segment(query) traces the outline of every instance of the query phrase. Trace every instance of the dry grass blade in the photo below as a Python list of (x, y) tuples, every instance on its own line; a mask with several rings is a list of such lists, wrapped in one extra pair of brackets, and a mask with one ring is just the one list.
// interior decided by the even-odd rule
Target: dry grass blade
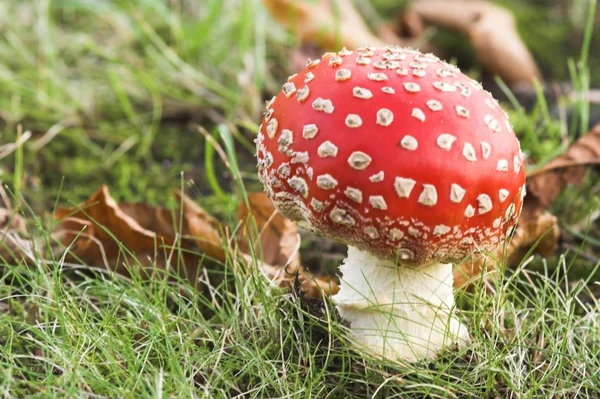
[(445, 27), (459, 31), (468, 36), (476, 54), (479, 63), (490, 73), (500, 76), (507, 84), (511, 85), (522, 82), (529, 83), (534, 79), (540, 80), (541, 76), (532, 56), (518, 35), (513, 15), (508, 10), (486, 1), (452, 0), (422, 0), (412, 2), (408, 13), (421, 18), (426, 23)]

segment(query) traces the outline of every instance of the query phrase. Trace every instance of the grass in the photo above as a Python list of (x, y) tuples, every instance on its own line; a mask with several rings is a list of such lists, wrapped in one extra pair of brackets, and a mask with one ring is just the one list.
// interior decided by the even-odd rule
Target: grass
[[(450, 350), (433, 363), (404, 364), (372, 358), (352, 348), (350, 335), (331, 303), (305, 298), (296, 290), (272, 288), (259, 273), (231, 257), (223, 263), (206, 260), (201, 263), (202, 289), (198, 291), (176, 276), (143, 279), (137, 262), (129, 264), (130, 276), (124, 278), (102, 268), (65, 262), (60, 252), (54, 257), (18, 262), (0, 259), (0, 391), (4, 397), (329, 397), (333, 398), (512, 397), (596, 397), (600, 390), (600, 314), (598, 277), (600, 232), (596, 222), (585, 223), (598, 205), (598, 179), (590, 177), (582, 187), (568, 189), (554, 207), (568, 243), (551, 259), (526, 256), (516, 270), (508, 270), (500, 279), (457, 297), (462, 317), (472, 335), (473, 345), (461, 351)], [(258, 0), (161, 1), (9, 0), (0, 3), (0, 139), (9, 143), (31, 131), (31, 138), (0, 164), (0, 180), (9, 185), (19, 212), (30, 218), (29, 228), (39, 250), (52, 243), (47, 214), (57, 203), (79, 203), (105, 182), (119, 200), (171, 203), (171, 187), (190, 186), (199, 203), (233, 225), (236, 205), (259, 187), (255, 174), (251, 140), (262, 109), (262, 100), (279, 87), (284, 76), (293, 41), (268, 19)], [(563, 104), (576, 120), (572, 125), (555, 115), (543, 96), (527, 111), (513, 95), (511, 115), (525, 151), (537, 162), (543, 163), (581, 133), (590, 115), (587, 103), (579, 98)], [(594, 82), (586, 65), (596, 63), (591, 36), (593, 17), (589, 17), (581, 58), (570, 63), (575, 86), (583, 90)], [(303, 247), (303, 255), (315, 258), (315, 247)], [(227, 164), (218, 155), (223, 148)]]

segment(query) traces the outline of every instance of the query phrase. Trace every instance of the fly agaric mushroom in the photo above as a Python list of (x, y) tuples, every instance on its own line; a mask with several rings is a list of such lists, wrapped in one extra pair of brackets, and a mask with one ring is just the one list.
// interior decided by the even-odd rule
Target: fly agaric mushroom
[(454, 313), (452, 266), (469, 256), (491, 251), (501, 244), (520, 213), (525, 192), (525, 174), (519, 144), (506, 115), (491, 94), (456, 68), (432, 55), (395, 47), (380, 49), (367, 47), (352, 51), (344, 49), (338, 53), (327, 53), (320, 60), (310, 61), (303, 71), (290, 77), (277, 95), (270, 101), (256, 141), (259, 177), (280, 213), (304, 227), (349, 245), (348, 255), (340, 269), (342, 273), (341, 288), (334, 301), (341, 316), (348, 321), (359, 342), (376, 354), (410, 361), (434, 357), (444, 347), (454, 343), (464, 345), (469, 339), (467, 330)]

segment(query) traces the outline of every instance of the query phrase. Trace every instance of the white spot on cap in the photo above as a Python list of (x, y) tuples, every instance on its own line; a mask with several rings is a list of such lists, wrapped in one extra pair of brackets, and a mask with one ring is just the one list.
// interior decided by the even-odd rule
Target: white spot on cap
[(391, 87), (387, 86), (381, 88), (381, 91), (388, 94), (395, 94), (395, 90)]
[(385, 53), (383, 56), (384, 59), (392, 61), (402, 61), (406, 59), (406, 55), (401, 53), (395, 52), (391, 52), (393, 53)]
[(290, 174), (291, 170), (289, 165), (286, 161), (286, 163), (282, 163), (277, 169), (277, 173), (283, 178), (287, 178)]
[(288, 183), (292, 189), (304, 197), (307, 197), (308, 193), (308, 187), (306, 182), (303, 178), (296, 176), (294, 176), (289, 179), (288, 178)]
[(369, 203), (373, 208), (381, 210), (387, 210), (387, 205), (385, 200), (383, 196), (379, 195), (375, 195), (377, 196), (370, 196), (369, 199)]
[(389, 235), (392, 240), (399, 240), (403, 238), (404, 234), (401, 230), (396, 228), (392, 228), (389, 232)]
[(286, 82), (282, 87), (282, 91), (284, 95), (288, 98), (292, 96), (296, 91), (296, 87), (295, 87), (294, 83), (290, 82)]
[(334, 111), (334, 107), (331, 100), (327, 99), (325, 99), (318, 97), (312, 104), (312, 108), (318, 111), (321, 111), (330, 114)]
[(355, 114), (350, 114), (346, 117), (345, 122), (346, 126), (352, 128), (357, 128), (361, 126), (362, 126), (362, 120), (359, 115)]
[(406, 149), (412, 151), (416, 150), (418, 147), (418, 142), (416, 138), (412, 136), (408, 135), (407, 135), (402, 138), (402, 139), (400, 143), (401, 146)]
[(453, 135), (444, 133), (437, 137), (437, 145), (442, 149), (447, 151), (451, 149), (452, 145), (457, 138)]
[(480, 214), (484, 214), (492, 210), (493, 204), (492, 206), (492, 201), (489, 195), (485, 194), (480, 194), (477, 198), (479, 208), (478, 209), (478, 213)]
[(508, 197), (510, 193), (509, 192), (507, 189), (500, 189), (499, 192), (499, 198), (500, 202), (504, 202)]
[(477, 158), (476, 153), (474, 147), (468, 142), (463, 145), (462, 153), (463, 155), (468, 161), (473, 162), (477, 161)]
[(325, 174), (317, 176), (316, 182), (318, 187), (324, 190), (330, 190), (334, 188), (338, 185), (338, 181), (329, 174)]
[(433, 83), (434, 88), (435, 88), (440, 91), (445, 92), (455, 92), (457, 88), (453, 85), (445, 82), (437, 81)]
[(382, 108), (377, 111), (376, 123), (382, 126), (386, 127), (390, 125), (393, 122), (394, 118), (394, 114), (389, 109), (385, 108)]
[(454, 183), (451, 186), (450, 200), (455, 203), (460, 203), (463, 199), (466, 192), (466, 190), (459, 185)]
[(268, 123), (266, 128), (267, 134), (270, 137), (268, 138), (273, 138), (277, 132), (278, 128), (278, 123), (277, 119), (273, 118)]
[(471, 88), (459, 82), (455, 82), (456, 86), (460, 89), (461, 95), (465, 97), (470, 97), (472, 90), (471, 92)]
[(446, 68), (440, 68), (436, 69), (436, 75), (443, 78), (451, 77), (455, 77), (456, 76), (454, 72), (450, 69)]
[(342, 69), (337, 70), (335, 76), (335, 80), (339, 82), (341, 82), (346, 81), (350, 79), (352, 74), (350, 70), (345, 68), (340, 68)]
[(314, 198), (312, 198), (310, 203), (312, 208), (317, 212), (321, 212), (322, 211), (324, 206), (323, 202), (318, 200)]
[(484, 121), (487, 126), (493, 131), (496, 132), (500, 132), (501, 128), (500, 129), (500, 125), (497, 120), (490, 115), (485, 115), (484, 117)]
[(303, 126), (302, 136), (306, 139), (311, 139), (315, 137), (318, 132), (318, 127), (314, 124), (308, 124)]
[(515, 172), (516, 173), (518, 174), (520, 171), (521, 165), (521, 161), (518, 156), (515, 155), (513, 158), (513, 164)]
[(325, 141), (318, 147), (317, 151), (318, 155), (322, 158), (330, 157), (334, 157), (336, 156), (338, 151), (338, 147), (333, 144), (333, 143), (329, 141)]
[(396, 73), (399, 75), (404, 76), (408, 75), (408, 69), (403, 67), (398, 69), (397, 68)]
[(313, 60), (315, 61), (309, 59), (306, 65), (309, 69), (311, 69), (315, 67), (320, 63), (320, 59)]
[(408, 198), (410, 195), (416, 183), (416, 181), (412, 179), (408, 178), (396, 177), (395, 179), (394, 186), (397, 193), (400, 198)]
[(368, 73), (367, 76), (369, 80), (376, 81), (387, 81), (388, 79), (387, 75), (383, 73), (379, 72), (374, 72), (376, 73)]
[(481, 144), (482, 156), (484, 159), (488, 159), (491, 153), (491, 146), (488, 142), (482, 141)]
[(369, 99), (373, 97), (373, 95), (371, 91), (367, 89), (360, 87), (357, 86), (353, 88), (353, 96), (362, 99)]
[(382, 171), (379, 172), (369, 177), (369, 180), (372, 182), (379, 182), (383, 181), (384, 177), (384, 172)]
[(496, 218), (493, 222), (492, 227), (497, 229), (498, 227), (499, 229), (502, 219), (502, 218), (498, 217), (500, 218)]
[(371, 59), (367, 57), (357, 57), (356, 59), (356, 63), (359, 65), (368, 65), (371, 63)]
[(411, 226), (409, 226), (407, 230), (408, 234), (414, 237), (420, 237), (422, 234), (420, 230)]
[(329, 216), (334, 223), (340, 224), (346, 226), (352, 226), (356, 223), (354, 219), (349, 215), (348, 215), (346, 210), (336, 207), (330, 212)]
[(463, 106), (457, 105), (455, 108), (457, 115), (465, 118), (469, 118), (469, 111)]
[(421, 77), (425, 77), (426, 75), (426, 71), (423, 69), (413, 69), (413, 73), (412, 71), (413, 76)]
[(475, 208), (469, 204), (466, 208), (464, 214), (467, 218), (470, 218), (474, 216), (475, 212)]
[(307, 72), (305, 76), (304, 82), (307, 83), (308, 83), (314, 79), (315, 77), (315, 75), (311, 72)]
[(496, 170), (499, 171), (504, 172), (508, 172), (508, 161), (505, 159), (500, 159), (499, 161), (498, 159)]
[(277, 143), (279, 147), (279, 151), (283, 152), (287, 151), (288, 147), (293, 143), (293, 133), (291, 130), (287, 129), (283, 129), (280, 136), (277, 141)]
[(342, 58), (338, 56), (334, 56), (329, 59), (328, 65), (332, 67), (336, 67), (341, 65), (342, 63)]
[(433, 235), (437, 237), (444, 235), (451, 231), (451, 228), (445, 225), (436, 225), (433, 232)]
[(309, 156), (307, 151), (302, 151), (304, 152), (295, 152), (291, 160), (291, 164), (302, 163), (307, 163), (309, 160)]
[(369, 227), (364, 228), (364, 232), (372, 239), (376, 239), (379, 238), (379, 234), (375, 227), (371, 226), (367, 226)]
[(348, 162), (351, 167), (358, 170), (362, 170), (368, 167), (372, 160), (370, 156), (363, 152), (359, 151), (354, 151), (348, 159)]
[(362, 203), (363, 198), (362, 195), (362, 191), (356, 188), (352, 187), (347, 187), (344, 192), (344, 193), (347, 197), (353, 201), (358, 203)]
[(420, 91), (421, 89), (419, 84), (412, 82), (405, 82), (403, 85), (406, 91), (413, 93), (421, 92)]
[(423, 184), (423, 190), (418, 199), (418, 202), (424, 205), (428, 206), (432, 206), (436, 205), (438, 197), (437, 196), (437, 192), (435, 186), (430, 184)]
[(349, 50), (345, 47), (343, 47), (338, 53), (339, 55), (343, 57), (351, 55), (354, 52), (350, 50)]
[(308, 97), (310, 93), (308, 86), (304, 86), (304, 87), (298, 90), (296, 94), (296, 99), (301, 103), (305, 101)]
[(413, 117), (423, 122), (425, 121), (425, 115), (421, 109), (417, 108), (413, 108), (411, 115)]
[(426, 101), (426, 104), (429, 109), (435, 112), (442, 110), (442, 103), (437, 100), (432, 100), (434, 99)]

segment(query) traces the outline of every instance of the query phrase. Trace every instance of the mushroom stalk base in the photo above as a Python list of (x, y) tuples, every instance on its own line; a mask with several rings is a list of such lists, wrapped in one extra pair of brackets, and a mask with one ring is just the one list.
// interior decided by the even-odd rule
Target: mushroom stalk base
[(333, 299), (341, 316), (350, 323), (352, 331), (360, 343), (375, 354), (390, 358), (411, 361), (436, 357), (442, 348), (455, 344), (462, 347), (469, 342), (469, 335), (466, 328), (456, 317), (453, 312), (454, 305), (452, 264), (434, 264), (417, 269), (398, 266), (393, 262), (379, 259), (369, 253), (349, 246), (348, 255), (339, 269), (343, 274), (339, 293)]

